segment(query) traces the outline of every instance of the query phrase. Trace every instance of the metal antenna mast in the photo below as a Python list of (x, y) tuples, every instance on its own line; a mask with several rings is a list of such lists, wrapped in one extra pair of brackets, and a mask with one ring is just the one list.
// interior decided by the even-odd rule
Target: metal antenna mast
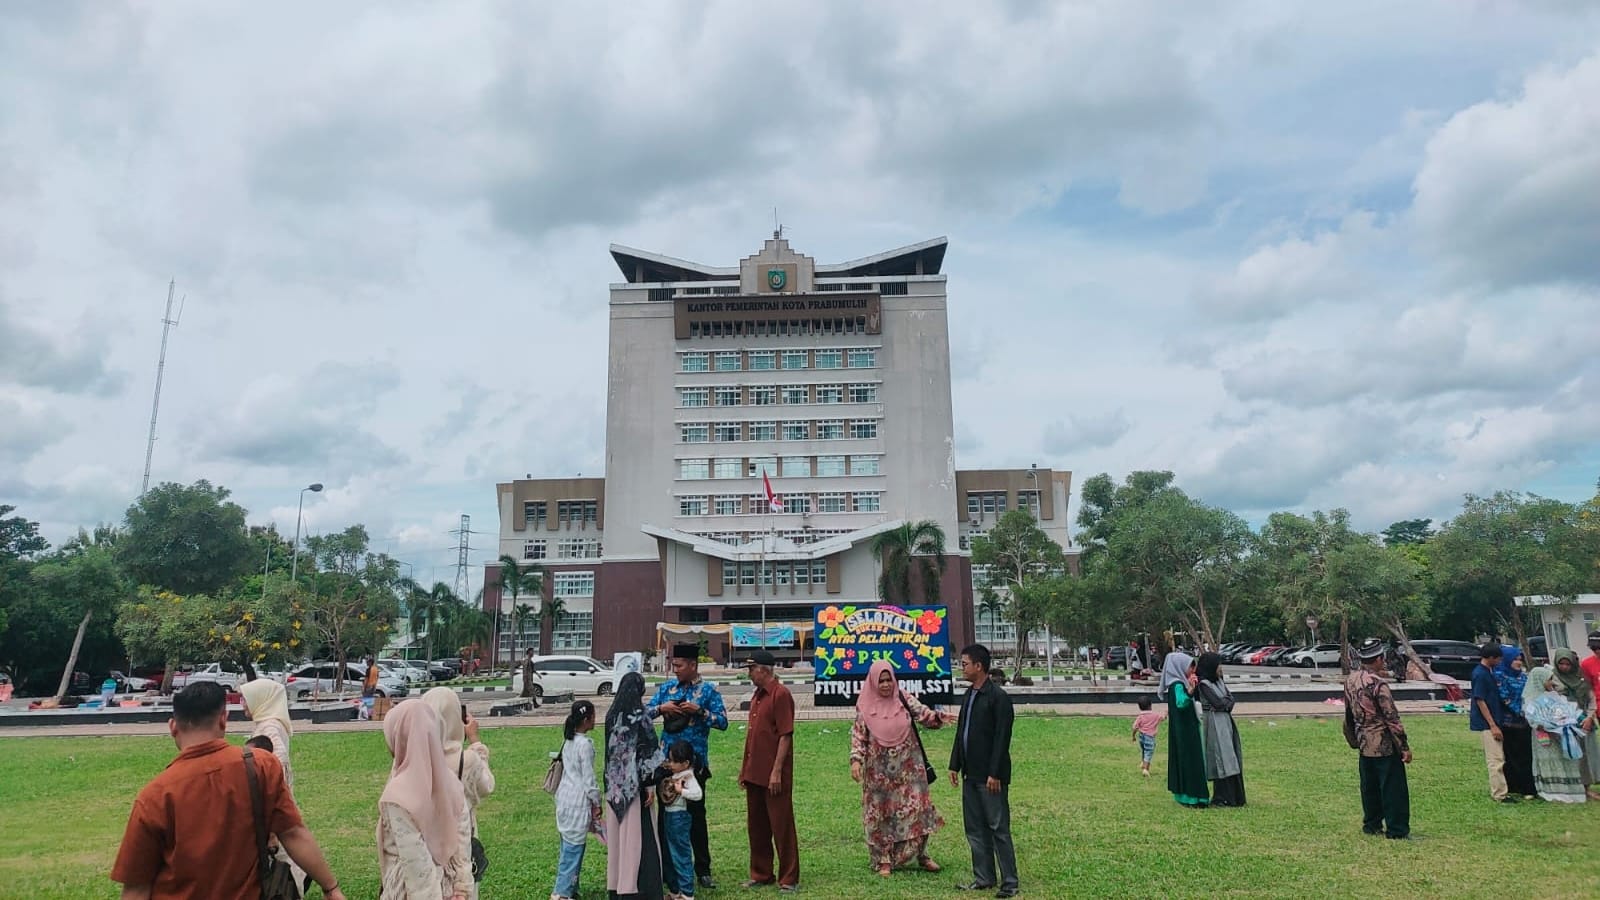
[(175, 288), (175, 278), (169, 282), (169, 290), (163, 320), (163, 331), (153, 398), (145, 462), (140, 496), (147, 492), (150, 478), (154, 448), (157, 432), (157, 420), (170, 327), (177, 325), (181, 315), (182, 308), (181, 303), (178, 319), (173, 319), (172, 310)]
[(462, 513), (459, 527), (454, 533), (459, 535), (458, 546), (458, 558), (455, 585), (455, 591), (458, 597), (464, 602), (470, 602), (467, 596), (469, 588), (469, 578), (470, 528), (470, 516)]

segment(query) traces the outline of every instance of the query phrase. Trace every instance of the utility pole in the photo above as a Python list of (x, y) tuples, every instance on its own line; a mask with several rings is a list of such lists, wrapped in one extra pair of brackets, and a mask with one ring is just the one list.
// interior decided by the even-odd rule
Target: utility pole
[[(147, 491), (151, 472), (154, 446), (157, 434), (157, 420), (169, 334), (172, 327), (178, 324), (178, 319), (173, 318), (172, 311), (175, 289), (175, 278), (169, 282), (169, 291), (162, 320), (163, 328), (148, 436), (147, 448), (140, 494), (141, 498)], [(181, 308), (180, 304), (179, 319), (181, 319)]]
[[(459, 528), (451, 533), (458, 535), (458, 559), (456, 567), (455, 592), (457, 597), (464, 603), (468, 602), (467, 594), (469, 587), (468, 567), (469, 563), (468, 559), (470, 551), (470, 516), (466, 514), (461, 514)], [(498, 634), (492, 636), (497, 650), (498, 642)]]

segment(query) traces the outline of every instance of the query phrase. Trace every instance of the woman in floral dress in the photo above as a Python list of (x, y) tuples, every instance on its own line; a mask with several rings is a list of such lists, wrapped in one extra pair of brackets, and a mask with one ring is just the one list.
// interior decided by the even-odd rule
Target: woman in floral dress
[(914, 733), (913, 718), (925, 727), (939, 728), (944, 719), (899, 688), (890, 662), (881, 660), (872, 665), (857, 701), (858, 712), (851, 734), (851, 777), (863, 785), (863, 823), (872, 866), (884, 877), (889, 877), (894, 868), (914, 860), (925, 870), (937, 873), (941, 868), (926, 852), (927, 839), (945, 824), (932, 803), (924, 754)]

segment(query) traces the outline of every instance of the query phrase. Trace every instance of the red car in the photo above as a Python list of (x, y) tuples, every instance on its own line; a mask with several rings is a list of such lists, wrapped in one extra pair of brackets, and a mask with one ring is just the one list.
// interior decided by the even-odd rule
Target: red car
[(1244, 661), (1251, 665), (1261, 665), (1267, 656), (1279, 650), (1285, 649), (1282, 645), (1269, 645), (1258, 650), (1246, 657)]

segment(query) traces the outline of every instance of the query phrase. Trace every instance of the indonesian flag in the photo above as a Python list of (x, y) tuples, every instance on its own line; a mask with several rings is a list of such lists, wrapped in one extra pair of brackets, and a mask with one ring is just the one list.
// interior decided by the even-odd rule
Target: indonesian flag
[(765, 493), (770, 512), (775, 513), (784, 513), (784, 506), (782, 498), (773, 491), (767, 472), (763, 469), (762, 474)]

